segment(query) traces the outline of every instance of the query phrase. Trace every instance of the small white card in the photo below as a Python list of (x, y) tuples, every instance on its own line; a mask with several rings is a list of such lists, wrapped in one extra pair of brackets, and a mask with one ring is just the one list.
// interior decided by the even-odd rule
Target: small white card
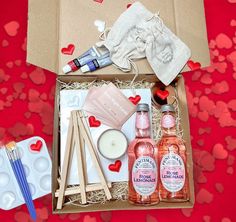
[[(63, 163), (65, 152), (68, 128), (69, 124), (70, 112), (73, 110), (77, 110), (81, 109), (83, 105), (88, 92), (88, 90), (61, 90), (60, 93), (60, 111), (61, 117), (60, 121), (61, 139), (61, 152), (60, 159), (61, 163)], [(115, 163), (115, 160), (109, 160), (105, 158), (98, 153), (102, 168), (102, 169), (108, 182), (115, 182), (128, 181), (128, 158), (127, 153), (119, 159), (122, 164), (119, 172), (114, 172), (109, 169), (109, 165)], [(85, 146), (87, 169), (88, 183), (99, 183), (100, 181), (99, 177), (93, 165), (88, 149)], [(122, 131), (127, 137), (129, 142), (135, 138), (135, 115), (134, 113), (122, 127)], [(68, 185), (72, 185), (79, 184), (78, 170), (77, 165), (77, 160), (74, 149), (70, 172), (68, 178)], [(140, 103), (147, 103), (151, 108), (151, 94), (150, 89), (136, 89), (136, 94), (141, 97)], [(99, 136), (106, 130), (111, 128), (107, 126), (102, 124), (98, 127), (91, 127), (90, 129), (93, 140), (96, 146)], [(132, 90), (128, 89), (122, 90), (122, 93), (128, 98), (133, 96)]]

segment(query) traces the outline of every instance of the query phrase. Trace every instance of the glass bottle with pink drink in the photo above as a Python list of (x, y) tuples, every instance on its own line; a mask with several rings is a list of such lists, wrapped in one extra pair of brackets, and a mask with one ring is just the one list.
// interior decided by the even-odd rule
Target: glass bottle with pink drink
[(186, 153), (186, 148), (184, 142), (181, 138), (177, 137), (176, 130), (176, 125), (175, 110), (172, 105), (163, 105), (161, 108), (162, 116), (161, 121), (162, 133), (162, 137), (158, 144), (158, 152), (160, 168), (159, 196), (161, 201), (170, 202), (183, 202), (189, 200), (189, 194), (188, 173), (186, 169), (186, 160), (187, 162)]
[(153, 205), (159, 203), (158, 186), (158, 167), (157, 163), (158, 157), (158, 152), (157, 147), (154, 142), (151, 138), (151, 127), (149, 113), (149, 108), (148, 104), (139, 104), (137, 107), (135, 128), (136, 132), (136, 138), (130, 143), (128, 151), (129, 165), (129, 193), (128, 198), (130, 203), (138, 205)]

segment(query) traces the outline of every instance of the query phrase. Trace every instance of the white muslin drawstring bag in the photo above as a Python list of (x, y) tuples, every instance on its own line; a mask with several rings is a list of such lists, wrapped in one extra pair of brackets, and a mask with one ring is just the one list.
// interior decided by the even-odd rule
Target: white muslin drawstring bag
[(102, 43), (110, 52), (111, 59), (118, 68), (125, 72), (131, 71), (133, 66), (137, 75), (139, 70), (133, 61), (139, 59), (146, 57), (149, 63), (159, 80), (163, 82), (165, 85), (169, 85), (175, 78), (186, 64), (191, 55), (190, 49), (175, 35), (165, 26), (159, 15), (152, 13), (148, 10), (139, 2), (135, 2), (123, 13), (120, 16), (109, 31), (104, 33), (104, 40)]

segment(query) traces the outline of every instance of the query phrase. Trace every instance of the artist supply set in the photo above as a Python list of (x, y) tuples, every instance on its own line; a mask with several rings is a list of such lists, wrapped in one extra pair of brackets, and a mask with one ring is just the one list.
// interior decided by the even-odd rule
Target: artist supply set
[[(72, 213), (96, 211), (119, 210), (190, 208), (194, 206), (194, 191), (192, 153), (189, 131), (188, 113), (184, 81), (180, 73), (185, 67), (192, 54), (205, 66), (209, 61), (209, 56), (206, 52), (207, 42), (203, 26), (204, 19), (189, 18), (189, 30), (178, 28), (180, 19), (181, 13), (175, 13), (174, 23), (169, 20), (164, 22), (160, 15), (152, 13), (150, 9), (161, 8), (165, 18), (170, 18), (164, 1), (159, 1), (147, 0), (133, 2), (124, 10), (123, 6), (127, 4), (126, 0), (118, 0), (116, 8), (109, 0), (99, 3), (94, 1), (70, 0), (73, 7), (65, 7), (68, 1), (60, 0), (60, 7), (56, 7), (57, 2), (51, 1), (51, 10), (45, 10), (45, 6), (37, 1), (29, 1), (28, 42), (28, 62), (61, 74), (56, 81), (53, 154), (51, 162), (45, 142), (41, 137), (33, 137), (17, 143), (13, 141), (6, 144), (0, 151), (0, 191), (1, 195), (0, 209), (9, 210), (25, 203), (32, 219), (36, 221), (37, 217), (33, 199), (52, 193), (53, 213)], [(52, 58), (61, 46), (67, 44), (67, 40), (78, 42), (83, 50), (78, 57), (72, 55), (76, 46), (70, 43), (69, 48), (61, 48), (58, 58)], [(200, 16), (204, 14), (202, 1), (193, 1), (194, 8), (183, 2), (180, 8), (194, 9)], [(84, 32), (86, 18), (88, 23), (96, 26), (98, 30), (93, 30), (91, 26), (86, 26), (91, 33), (85, 37)], [(68, 15), (76, 15), (79, 29), (75, 28)], [(65, 17), (68, 19), (55, 19), (66, 23), (55, 22), (53, 15)], [(192, 35), (194, 27), (201, 27), (198, 35)], [(45, 14), (48, 22), (39, 18)], [(98, 14), (107, 22), (97, 19)], [(178, 6), (174, 4), (176, 12), (180, 12)], [(53, 30), (52, 35), (48, 35), (48, 30)], [(171, 31), (175, 23), (175, 34)], [(109, 18), (105, 16), (105, 11), (109, 13)], [(39, 9), (42, 15), (36, 16)], [(172, 25), (170, 30), (165, 24)], [(202, 46), (197, 50), (196, 45)], [(78, 20), (77, 15), (82, 16)], [(54, 27), (56, 23), (59, 27)]]

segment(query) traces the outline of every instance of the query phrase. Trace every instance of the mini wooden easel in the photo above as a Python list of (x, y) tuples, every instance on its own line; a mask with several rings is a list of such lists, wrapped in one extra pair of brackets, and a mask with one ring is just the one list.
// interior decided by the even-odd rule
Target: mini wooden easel
[[(104, 175), (99, 163), (97, 155), (95, 152), (95, 148), (88, 125), (83, 112), (84, 111), (72, 111), (70, 116), (68, 133), (67, 138), (66, 147), (63, 165), (61, 175), (61, 180), (59, 190), (56, 191), (55, 196), (58, 197), (57, 205), (57, 209), (61, 209), (64, 202), (64, 197), (67, 195), (77, 194), (81, 193), (81, 204), (87, 204), (86, 192), (92, 191), (99, 190), (103, 189), (108, 200), (112, 198), (109, 188), (111, 187), (111, 183), (107, 183)], [(74, 146), (75, 146), (77, 158), (78, 170), (80, 185), (76, 187), (71, 188), (67, 188), (67, 179), (71, 161), (73, 156)], [(93, 161), (94, 166), (98, 173), (101, 183), (88, 185), (87, 182), (86, 157), (85, 150), (85, 145), (86, 143), (91, 157)]]

